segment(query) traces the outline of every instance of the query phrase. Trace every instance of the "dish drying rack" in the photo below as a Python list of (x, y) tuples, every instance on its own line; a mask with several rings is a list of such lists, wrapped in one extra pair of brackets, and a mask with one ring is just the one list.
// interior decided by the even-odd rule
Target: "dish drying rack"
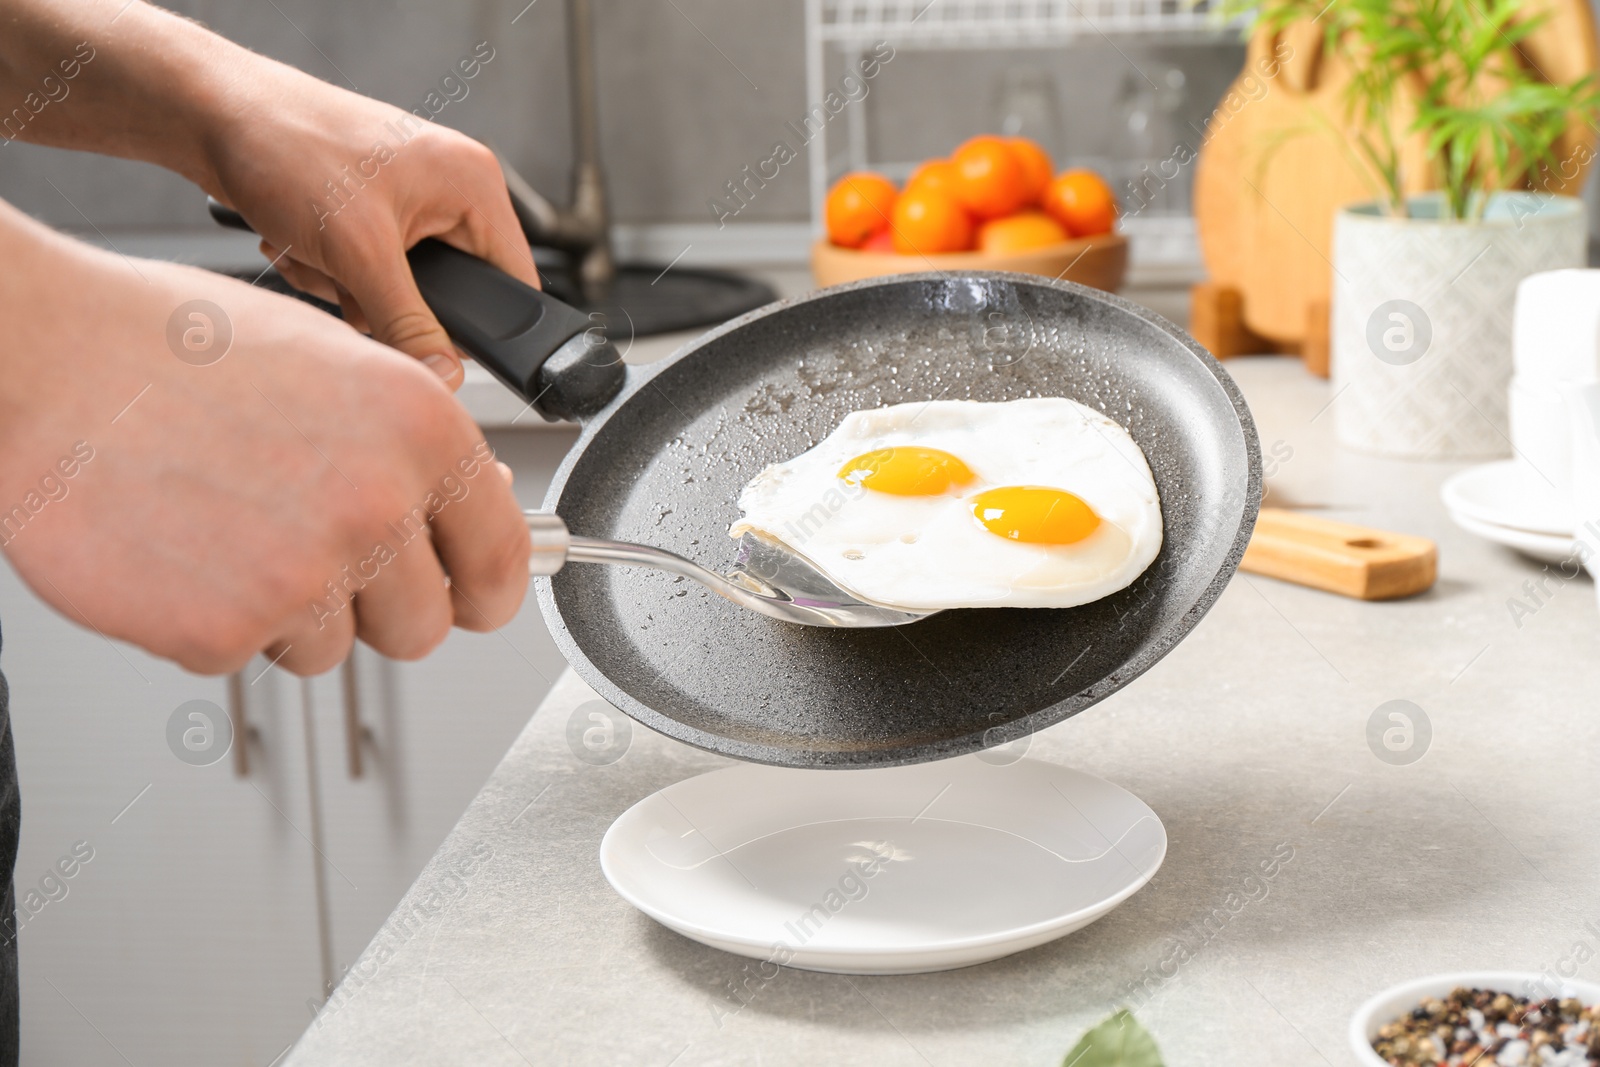
[[(1099, 38), (1115, 45), (1118, 39), (1161, 40), (1223, 40), (1238, 34), (1238, 24), (1219, 21), (1206, 0), (881, 0), (806, 0), (806, 99), (814, 103), (826, 97), (829, 50), (848, 56), (866, 54), (879, 41), (888, 41), (896, 50), (961, 52), (979, 50), (1056, 48), (1085, 39)], [(842, 116), (843, 151), (830, 148), (830, 122), (817, 132), (808, 157), (812, 226), (816, 233), (822, 233), (823, 204), (831, 179), (850, 170), (873, 169), (895, 174), (911, 170), (911, 162), (873, 160), (867, 141), (867, 125), (859, 108), (847, 108)], [(1142, 259), (1169, 261), (1194, 255), (1193, 217), (1167, 215), (1125, 220), (1124, 231), (1136, 236)]]

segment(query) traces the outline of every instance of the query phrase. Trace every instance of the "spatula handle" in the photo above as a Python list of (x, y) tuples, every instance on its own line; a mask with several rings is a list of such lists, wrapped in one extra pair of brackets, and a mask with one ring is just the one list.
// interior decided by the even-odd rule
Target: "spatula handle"
[(524, 517), (529, 529), (532, 549), (530, 557), (530, 576), (548, 576), (558, 573), (567, 561), (573, 538), (561, 517), (551, 513), (524, 510)]
[[(514, 278), (485, 261), (430, 237), (418, 242), (406, 256), (421, 295), (454, 342), (549, 421), (576, 420), (598, 412), (621, 390), (627, 374), (618, 353), (587, 314)], [(207, 207), (215, 221), (226, 227), (255, 232), (242, 215), (211, 197)]]

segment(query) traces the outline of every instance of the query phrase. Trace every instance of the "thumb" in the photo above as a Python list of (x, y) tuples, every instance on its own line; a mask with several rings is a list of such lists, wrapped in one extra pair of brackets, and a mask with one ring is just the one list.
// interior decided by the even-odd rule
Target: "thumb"
[(360, 271), (350, 278), (346, 288), (368, 323), (375, 339), (419, 359), (454, 391), (463, 381), (463, 369), (453, 344), (422, 298), (403, 253), (396, 253), (382, 267)]

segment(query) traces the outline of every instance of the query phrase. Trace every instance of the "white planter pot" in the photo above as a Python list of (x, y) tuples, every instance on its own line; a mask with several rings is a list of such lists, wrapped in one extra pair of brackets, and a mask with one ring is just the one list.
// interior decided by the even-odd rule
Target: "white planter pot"
[(1335, 393), (1331, 406), (1340, 443), (1362, 451), (1415, 459), (1469, 459), (1509, 455), (1507, 396), (1511, 372), (1512, 315), (1517, 283), (1531, 273), (1585, 265), (1587, 230), (1581, 200), (1512, 191), (1493, 195), (1483, 221), (1449, 221), (1441, 194), (1412, 198), (1409, 218), (1386, 217), (1374, 203), (1341, 209), (1335, 220), (1331, 371)]

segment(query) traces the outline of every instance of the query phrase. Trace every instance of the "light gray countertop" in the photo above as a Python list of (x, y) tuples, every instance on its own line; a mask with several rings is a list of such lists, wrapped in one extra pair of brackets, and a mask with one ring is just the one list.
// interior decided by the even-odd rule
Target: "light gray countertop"
[[(1334, 446), (1328, 384), (1307, 376), (1296, 360), (1269, 357), (1228, 363), (1255, 411), (1268, 461), (1270, 503), (1325, 507), (1327, 516), (1420, 534), (1439, 541), (1441, 574), (1432, 592), (1404, 602), (1366, 604), (1252, 576), (1237, 577), (1193, 635), (1140, 680), (1088, 711), (1032, 738), (1031, 755), (1093, 772), (1137, 793), (1163, 818), (1171, 843), (1164, 866), (1149, 885), (1104, 919), (1059, 941), (989, 964), (935, 975), (858, 978), (784, 970), (741, 1004), (730, 989), (747, 978), (746, 961), (687, 941), (632, 910), (603, 881), (596, 852), (607, 825), (633, 803), (665, 785), (726, 763), (635, 726), (627, 754), (607, 767), (581, 763), (565, 741), (569, 716), (592, 694), (568, 672), (555, 687), (396, 913), (285, 1062), (292, 1067), (340, 1064), (868, 1065), (1058, 1064), (1082, 1032), (1120, 1003), (1132, 1003), (1172, 1065), (1352, 1064), (1345, 1031), (1353, 1009), (1384, 986), (1431, 972), (1473, 968), (1572, 969), (1600, 949), (1600, 834), (1596, 834), (1600, 621), (1590, 580), (1546, 580), (1542, 606), (1517, 622), (1507, 606), (1544, 567), (1455, 529), (1438, 504), (1438, 485), (1455, 465), (1383, 461)], [(1414, 700), (1432, 721), (1432, 744), (1419, 762), (1399, 767), (1378, 759), (1366, 741), (1368, 717), (1389, 699)], [(1258, 864), (1292, 848), (1292, 858), (1263, 883)], [(1579, 977), (1600, 978), (1600, 961), (1576, 967)]]

